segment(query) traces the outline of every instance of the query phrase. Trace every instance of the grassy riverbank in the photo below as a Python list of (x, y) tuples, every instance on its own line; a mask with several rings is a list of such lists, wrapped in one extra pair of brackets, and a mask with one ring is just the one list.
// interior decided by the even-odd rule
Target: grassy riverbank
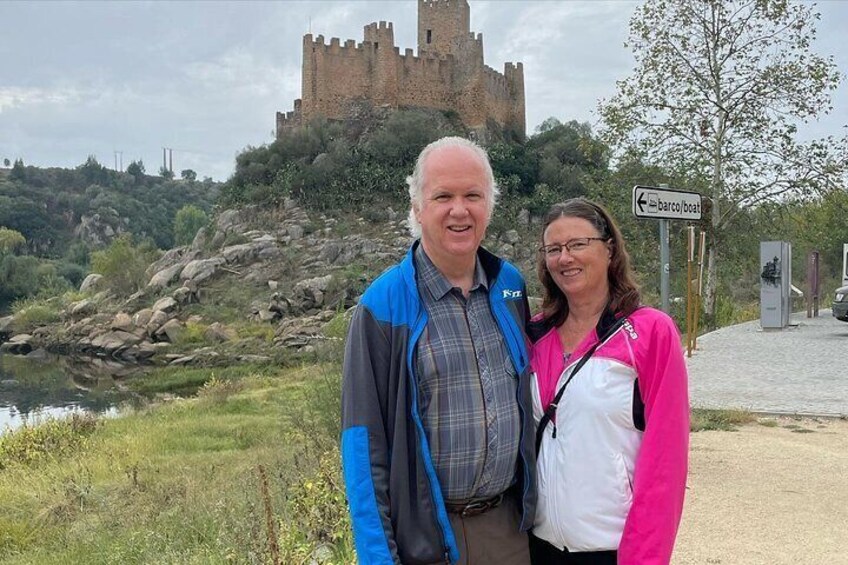
[[(74, 424), (72, 420), (13, 432), (0, 440), (0, 560), (4, 563), (279, 563), (294, 564), (308, 562), (316, 552), (329, 562), (350, 563), (353, 559), (337, 458), (339, 371), (335, 363), (298, 368), (255, 371), (216, 369), (193, 398), (173, 400), (127, 411), (121, 418)], [(200, 380), (194, 369), (180, 375), (171, 370), (160, 379), (172, 383)]]
[[(74, 417), (22, 428), (0, 437), (0, 562), (13, 564), (190, 563), (303, 564), (311, 562), (342, 564), (354, 562), (338, 455), (340, 375), (338, 361), (296, 367), (168, 368), (125, 382), (128, 388), (174, 399), (124, 409), (121, 418)], [(744, 411), (693, 411), (692, 430), (732, 430), (754, 419)], [(185, 398), (172, 397), (174, 393), (191, 395)]]

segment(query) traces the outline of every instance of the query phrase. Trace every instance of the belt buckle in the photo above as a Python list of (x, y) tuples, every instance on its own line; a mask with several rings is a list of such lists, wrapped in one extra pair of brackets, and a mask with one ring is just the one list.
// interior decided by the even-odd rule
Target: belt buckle
[(464, 517), (469, 517), (481, 514), (499, 505), (503, 499), (503, 494), (481, 501), (475, 501), (468, 504), (464, 507), (460, 515)]
[(463, 517), (468, 517), (476, 515), (484, 512), (490, 501), (476, 501), (468, 504), (464, 507), (460, 515)]

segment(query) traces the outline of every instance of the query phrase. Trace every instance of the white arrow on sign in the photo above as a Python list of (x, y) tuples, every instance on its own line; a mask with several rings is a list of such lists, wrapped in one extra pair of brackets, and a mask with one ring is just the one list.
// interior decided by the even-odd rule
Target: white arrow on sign
[(700, 220), (702, 216), (701, 195), (698, 193), (679, 190), (636, 185), (633, 189), (633, 198), (632, 202), (633, 214), (638, 218), (672, 219), (681, 220)]

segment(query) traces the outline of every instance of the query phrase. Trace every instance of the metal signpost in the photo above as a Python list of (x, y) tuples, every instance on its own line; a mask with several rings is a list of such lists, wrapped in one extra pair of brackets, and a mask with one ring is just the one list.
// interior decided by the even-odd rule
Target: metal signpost
[(701, 196), (699, 193), (670, 189), (665, 186), (656, 187), (642, 186), (636, 185), (633, 189), (632, 208), (634, 216), (638, 218), (660, 220), (660, 238), (661, 282), (660, 288), (662, 308), (664, 312), (669, 312), (669, 274), (670, 268), (668, 232), (668, 220), (700, 220), (702, 216)]

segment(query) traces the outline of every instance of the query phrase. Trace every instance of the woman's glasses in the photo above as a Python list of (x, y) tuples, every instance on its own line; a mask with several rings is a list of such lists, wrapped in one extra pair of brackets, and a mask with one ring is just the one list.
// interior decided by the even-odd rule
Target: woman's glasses
[(590, 245), (592, 241), (607, 241), (609, 238), (597, 237), (585, 237), (583, 238), (575, 238), (563, 243), (556, 243), (540, 247), (539, 252), (543, 254), (546, 258), (552, 258), (559, 257), (564, 249), (571, 254), (579, 253), (586, 250)]

